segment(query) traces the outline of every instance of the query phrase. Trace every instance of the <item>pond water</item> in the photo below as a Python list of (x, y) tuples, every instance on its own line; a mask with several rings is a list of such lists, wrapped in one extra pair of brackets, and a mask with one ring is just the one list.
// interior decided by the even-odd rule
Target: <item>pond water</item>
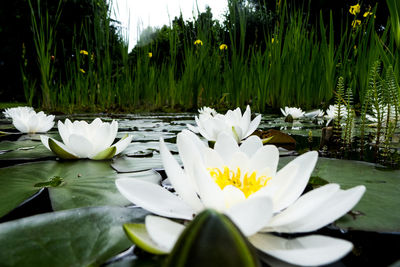
[[(63, 265), (86, 265), (93, 262), (110, 266), (158, 266), (161, 259), (150, 255), (136, 248), (127, 249), (131, 244), (125, 240), (120, 221), (142, 221), (146, 212), (140, 211), (133, 215), (128, 211), (137, 210), (128, 201), (118, 194), (114, 184), (116, 178), (127, 177), (145, 180), (156, 183), (163, 182), (165, 176), (159, 153), (158, 140), (163, 137), (169, 149), (179, 161), (176, 144), (176, 134), (187, 128), (187, 124), (194, 124), (194, 113), (149, 114), (80, 114), (67, 116), (71, 120), (92, 120), (96, 117), (100, 117), (105, 121), (117, 120), (119, 124), (118, 138), (122, 138), (126, 133), (133, 135), (133, 140), (122, 156), (118, 156), (110, 161), (95, 162), (86, 160), (76, 161), (60, 161), (41, 144), (39, 135), (22, 135), (17, 133), (7, 119), (0, 119), (0, 131), (7, 133), (0, 136), (0, 261), (8, 265), (21, 265), (28, 262), (40, 265), (44, 262), (60, 265), (60, 255), (72, 255), (78, 260), (61, 264)], [(363, 183), (368, 189), (363, 198), (353, 211), (334, 223), (322, 229), (318, 233), (352, 241), (354, 245), (353, 251), (340, 261), (330, 266), (387, 266), (400, 258), (400, 211), (400, 171), (377, 164), (351, 160), (326, 158), (320, 157), (311, 179), (308, 189), (330, 182), (339, 183), (344, 189)], [(280, 168), (296, 155), (310, 149), (319, 150), (324, 123), (305, 119), (291, 123), (284, 122), (282, 117), (275, 115), (264, 115), (259, 130), (264, 131), (275, 129), (288, 134), (296, 140), (296, 146), (294, 150), (281, 149)], [(395, 154), (399, 152), (400, 147), (398, 143), (399, 127), (390, 143), (391, 151)], [(270, 258), (267, 260), (274, 266), (291, 266)], [(91, 255), (82, 252), (86, 246), (99, 250)], [(365, 159), (373, 161), (372, 150), (367, 146)], [(355, 150), (345, 155), (357, 160), (360, 152)], [(61, 140), (55, 128), (46, 135)], [(375, 128), (369, 127), (366, 134), (372, 134)], [(67, 230), (65, 235), (60, 233), (60, 227)], [(56, 120), (64, 120), (66, 116), (57, 116)], [(338, 155), (327, 151), (323, 155)], [(353, 134), (359, 135), (357, 126)], [(26, 234), (22, 239), (20, 233)]]

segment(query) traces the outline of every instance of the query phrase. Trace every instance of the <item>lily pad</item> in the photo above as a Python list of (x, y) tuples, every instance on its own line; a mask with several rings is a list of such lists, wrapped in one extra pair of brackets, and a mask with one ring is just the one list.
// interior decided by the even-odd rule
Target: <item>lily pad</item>
[(147, 212), (138, 208), (132, 209), (117, 207), (91, 207), (38, 215), (0, 224), (0, 262), (4, 266), (98, 266), (114, 255), (126, 249), (131, 245), (122, 228), (123, 224), (129, 222), (142, 222)]
[[(119, 178), (119, 174), (110, 167), (109, 162), (103, 162), (83, 160), (72, 162), (66, 162), (48, 161), (17, 165), (1, 169), (0, 176), (0, 215), (1, 217), (16, 207), (22, 202), (44, 187), (48, 188), (52, 206), (54, 210), (61, 210), (82, 207), (108, 205), (123, 206), (131, 203), (123, 197), (115, 187), (115, 179)], [(134, 179), (145, 179), (152, 175), (153, 182), (155, 173), (147, 173), (128, 176)]]
[(55, 158), (54, 154), (50, 151), (40, 142), (29, 140), (22, 141), (4, 141), (0, 142), (0, 151), (5, 151), (5, 153), (0, 154), (0, 160), (29, 160), (34, 159), (51, 158)]
[[(149, 142), (132, 142), (123, 152), (125, 155), (130, 156), (137, 156), (150, 155), (155, 151), (159, 152), (159, 141), (153, 141)], [(177, 145), (172, 143), (166, 142), (165, 143), (166, 145), (171, 152), (175, 152), (176, 153), (178, 152)]]
[[(363, 197), (350, 213), (344, 216), (335, 223), (337, 227), (347, 230), (356, 230), (382, 232), (400, 232), (400, 199), (399, 195), (400, 189), (400, 170), (383, 170), (378, 168), (375, 164), (357, 161), (343, 160), (323, 158), (319, 158), (316, 167), (312, 173), (312, 177), (317, 177), (330, 183), (337, 183), (341, 185), (341, 188), (346, 189), (359, 185), (365, 185), (367, 189)], [(281, 158), (279, 164), (281, 167), (294, 158)]]

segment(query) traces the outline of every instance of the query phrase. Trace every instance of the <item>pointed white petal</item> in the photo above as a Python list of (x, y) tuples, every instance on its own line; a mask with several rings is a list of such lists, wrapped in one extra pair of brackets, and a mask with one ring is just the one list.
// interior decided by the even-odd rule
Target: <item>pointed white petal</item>
[(276, 146), (272, 145), (266, 145), (257, 150), (258, 151), (254, 154), (253, 154), (250, 160), (251, 162), (250, 169), (257, 170), (261, 170), (268, 167), (270, 169), (272, 178), (275, 175), (278, 164), (279, 158), (279, 151)]
[(116, 186), (120, 193), (130, 201), (135, 204), (151, 212), (161, 216), (191, 220), (193, 217), (194, 211), (177, 196), (158, 185), (144, 181), (130, 178), (121, 178), (116, 180)]
[(243, 115), (240, 120), (240, 128), (244, 131), (243, 134), (247, 134), (247, 130), (248, 130), (251, 119), (251, 113), (249, 105), (247, 105), (245, 112), (244, 111)]
[(286, 209), (272, 218), (267, 227), (262, 231), (272, 231), (285, 232), (295, 232), (296, 224), (302, 225), (304, 218), (305, 220), (308, 216), (310, 220), (314, 220), (314, 217), (309, 214), (312, 212), (320, 208), (324, 205), (324, 203), (337, 193), (340, 189), (339, 185), (335, 184), (329, 184), (316, 189), (315, 189), (302, 196), (294, 203)]
[(145, 219), (145, 223), (146, 229), (148, 233), (152, 240), (164, 250), (170, 252), (174, 246), (177, 240), (185, 227), (178, 223), (172, 221), (168, 219), (156, 216), (148, 215)]
[(40, 135), (40, 138), (42, 143), (47, 149), (51, 151), (51, 150), (48, 143), (49, 137), (44, 135)]
[(244, 137), (245, 138), (250, 135), (256, 130), (259, 125), (261, 121), (261, 115), (258, 115), (257, 117), (252, 120), (248, 128), (247, 132)]
[[(317, 230), (338, 219), (344, 215), (354, 207), (358, 203), (365, 191), (365, 186), (357, 186), (347, 190), (340, 190), (332, 187), (329, 189), (328, 185), (316, 192), (311, 191), (298, 200), (298, 202), (293, 204), (296, 208), (283, 211), (282, 219), (277, 219), (273, 218), (271, 222), (273, 226), (274, 231), (283, 232), (308, 232)], [(297, 213), (293, 210), (297, 208), (300, 211), (304, 211), (304, 213), (299, 212)], [(328, 196), (323, 195), (324, 191)]]
[(70, 131), (70, 127), (71, 123), (67, 118), (64, 125), (59, 119), (58, 124), (58, 130), (63, 143), (68, 146), (69, 142)]
[(352, 243), (345, 240), (318, 235), (313, 235), (291, 239), (287, 239), (267, 234), (257, 234), (249, 237), (250, 242), (258, 249), (272, 256), (292, 264), (304, 266), (313, 266), (329, 264), (338, 260), (350, 252), (353, 246)]
[(295, 159), (282, 168), (270, 182), (273, 183), (278, 183), (280, 189), (278, 193), (273, 197), (274, 205), (274, 213), (285, 208), (292, 204), (301, 195), (305, 188), (307, 184), (311, 174), (314, 168), (318, 158), (318, 153), (315, 151), (311, 151), (299, 156)]
[(119, 154), (120, 153), (128, 147), (131, 142), (133, 138), (133, 136), (132, 135), (128, 135), (128, 136), (120, 140), (112, 146), (114, 146), (116, 147), (116, 151), (115, 155)]
[(263, 146), (261, 139), (257, 136), (250, 136), (250, 137), (243, 141), (241, 145), (240, 146), (240, 151), (241, 151), (247, 155), (250, 158), (255, 154), (257, 150)]
[(245, 236), (250, 236), (256, 233), (267, 224), (270, 219), (272, 215), (272, 202), (270, 198), (266, 197), (260, 197), (256, 198), (249, 198), (233, 206), (225, 212), (239, 228)]
[(163, 165), (168, 177), (173, 185), (175, 190), (182, 199), (196, 211), (202, 210), (203, 206), (197, 195), (192, 183), (189, 180), (189, 179), (184, 172), (170, 152), (166, 146), (163, 139), (161, 137), (160, 142), (160, 152)]

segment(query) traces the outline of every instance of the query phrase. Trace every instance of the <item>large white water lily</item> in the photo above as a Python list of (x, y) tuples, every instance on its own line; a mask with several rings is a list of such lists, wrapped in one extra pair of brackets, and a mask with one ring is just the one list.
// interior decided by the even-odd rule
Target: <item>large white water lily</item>
[[(176, 195), (157, 185), (131, 179), (117, 179), (116, 185), (120, 192), (133, 203), (144, 208), (159, 216), (190, 220), (198, 213), (206, 208), (212, 208), (224, 213), (232, 219), (240, 229), (258, 249), (282, 260), (298, 265), (317, 265), (330, 263), (342, 257), (353, 248), (350, 242), (333, 238), (315, 235), (289, 240), (269, 234), (270, 232), (289, 233), (298, 233), (314, 231), (330, 223), (344, 215), (359, 201), (365, 190), (364, 185), (347, 190), (341, 190), (338, 184), (329, 184), (302, 195), (317, 160), (318, 152), (308, 152), (298, 157), (277, 172), (279, 153), (275, 146), (269, 145), (263, 146), (262, 141), (256, 136), (251, 136), (240, 145), (229, 135), (224, 133), (220, 134), (213, 149), (206, 147), (192, 132), (184, 131), (178, 134), (177, 143), (184, 170), (179, 165), (161, 139), (160, 150), (165, 170), (177, 194)], [(146, 221), (146, 229), (159, 250), (168, 253), (172, 248), (184, 226), (165, 218), (151, 216)]]
[(43, 133), (49, 131), (54, 125), (54, 121), (55, 115), (47, 115), (42, 111), (36, 113), (32, 107), (17, 107), (15, 108), (9, 108), (2, 112), (6, 118), (11, 118), (13, 124), (16, 129), (23, 133)]
[(289, 115), (291, 115), (293, 119), (298, 119), (304, 117), (305, 113), (305, 112), (301, 110), (301, 108), (292, 107), (287, 107), (286, 105), (284, 109), (281, 108), (281, 111), (285, 118), (286, 117)]
[(228, 110), (225, 115), (217, 113), (215, 110), (207, 107), (203, 107), (203, 108), (199, 110), (199, 116), (196, 116), (195, 119), (197, 126), (188, 125), (188, 128), (192, 131), (196, 133), (200, 133), (204, 138), (210, 141), (216, 141), (219, 134), (223, 132), (227, 134), (232, 136), (238, 143), (253, 133), (257, 128), (260, 123), (261, 119), (261, 115), (259, 115), (252, 120), (251, 119), (251, 111), (248, 105), (243, 115), (240, 108), (236, 108), (235, 110)]
[[(329, 120), (328, 121), (326, 125), (330, 125), (329, 124), (332, 120), (337, 118), (339, 114), (339, 109), (337, 104), (334, 105), (329, 105), (328, 109), (326, 110), (326, 114), (324, 117)], [(346, 106), (342, 105), (340, 109), (340, 117), (343, 118), (347, 118), (347, 110)]]
[(118, 122), (113, 120), (111, 123), (102, 122), (100, 118), (97, 118), (90, 124), (85, 121), (74, 121), (73, 123), (68, 119), (65, 120), (65, 124), (58, 120), (58, 127), (59, 133), (62, 139), (63, 143), (43, 135), (40, 136), (42, 142), (48, 149), (52, 151), (60, 157), (66, 159), (86, 158), (98, 160), (108, 159), (122, 152), (132, 141), (132, 136), (128, 135), (126, 136), (116, 143), (112, 145), (118, 131)]

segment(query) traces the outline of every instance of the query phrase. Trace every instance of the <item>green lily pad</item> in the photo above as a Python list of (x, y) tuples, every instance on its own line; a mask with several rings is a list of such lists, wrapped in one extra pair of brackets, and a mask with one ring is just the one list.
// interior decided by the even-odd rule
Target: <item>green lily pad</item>
[[(339, 228), (343, 229), (382, 232), (400, 232), (400, 199), (399, 195), (400, 189), (400, 170), (384, 170), (377, 168), (375, 164), (357, 161), (343, 160), (323, 158), (319, 158), (316, 167), (312, 173), (312, 177), (317, 177), (330, 183), (339, 183), (342, 189), (347, 189), (359, 185), (365, 185), (367, 189), (363, 197), (350, 213), (344, 216), (335, 223)], [(282, 167), (294, 158), (281, 158), (279, 165)]]
[[(54, 210), (60, 210), (91, 206), (111, 205), (116, 206), (123, 206), (131, 203), (121, 195), (115, 186), (115, 179), (119, 178), (119, 174), (110, 167), (109, 162), (102, 162), (86, 160), (71, 162), (66, 162), (48, 161), (17, 165), (0, 169), (0, 208), (0, 216), (3, 216), (16, 207), (22, 202), (44, 187), (48, 188), (52, 206)], [(144, 179), (148, 178), (158, 182), (154, 177), (156, 174), (149, 172), (144, 174), (130, 175), (131, 179)]]
[(29, 140), (25, 140), (23, 141), (4, 141), (0, 142), (0, 151), (5, 151), (5, 153), (0, 154), (0, 160), (26, 160), (37, 159), (48, 158), (50, 157), (55, 159), (55, 155), (50, 151), (40, 142)]
[[(140, 156), (145, 155), (152, 154), (153, 150), (159, 152), (159, 141), (152, 141), (150, 142), (132, 142), (123, 152), (125, 155), (130, 156)], [(165, 143), (166, 145), (170, 151), (176, 153), (178, 152), (177, 145), (172, 143), (166, 142)]]
[(131, 246), (130, 242), (123, 231), (122, 224), (129, 222), (142, 222), (147, 212), (138, 208), (132, 209), (117, 207), (90, 207), (38, 215), (0, 224), (0, 262), (4, 266), (97, 266)]

